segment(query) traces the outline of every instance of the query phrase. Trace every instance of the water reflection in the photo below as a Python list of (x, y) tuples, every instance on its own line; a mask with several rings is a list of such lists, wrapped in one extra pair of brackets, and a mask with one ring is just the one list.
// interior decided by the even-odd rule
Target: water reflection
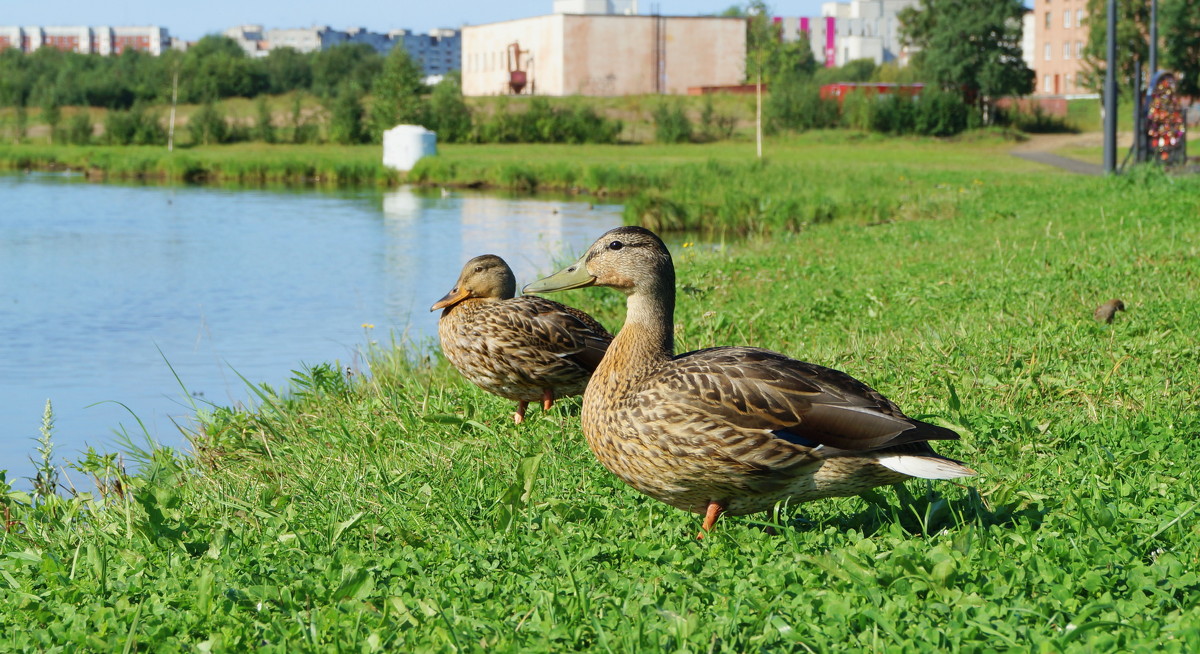
[(507, 259), (524, 284), (619, 223), (619, 207), (462, 194), (426, 195), (411, 190), (327, 192), (304, 190), (277, 191), (97, 184), (57, 176), (0, 175), (0, 313), (0, 469), (9, 469), (9, 479), (31, 475), (30, 455), (46, 398), (53, 399), (56, 411), (55, 439), (62, 455), (72, 459), (85, 442), (109, 448), (112, 430), (121, 422), (136, 432), (138, 423), (117, 404), (93, 404), (110, 400), (128, 405), (160, 440), (182, 444), (172, 421), (187, 419), (186, 397), (166, 361), (191, 392), (219, 405), (245, 401), (248, 394), (239, 376), (280, 387), (302, 363), (350, 359), (368, 337), (361, 324), (374, 323), (376, 339), (392, 328), (419, 340), (434, 336), (437, 316), (427, 308), (449, 289), (466, 259), (489, 251)]

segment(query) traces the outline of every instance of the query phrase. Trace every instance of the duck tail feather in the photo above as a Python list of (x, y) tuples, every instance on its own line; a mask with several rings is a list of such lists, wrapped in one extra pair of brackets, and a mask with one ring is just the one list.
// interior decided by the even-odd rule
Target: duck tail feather
[(899, 454), (885, 454), (878, 457), (878, 463), (894, 471), (914, 477), (928, 479), (952, 479), (976, 475), (975, 471), (962, 463), (948, 458)]

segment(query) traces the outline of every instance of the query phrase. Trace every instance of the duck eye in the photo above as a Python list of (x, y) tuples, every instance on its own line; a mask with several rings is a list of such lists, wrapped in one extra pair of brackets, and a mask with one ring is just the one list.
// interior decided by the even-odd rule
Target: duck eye
[(620, 241), (612, 241), (608, 246), (609, 249), (614, 251), (622, 249), (625, 245)]
[(478, 273), (483, 272), (484, 269), (483, 266), (476, 266), (474, 270), (474, 272)]

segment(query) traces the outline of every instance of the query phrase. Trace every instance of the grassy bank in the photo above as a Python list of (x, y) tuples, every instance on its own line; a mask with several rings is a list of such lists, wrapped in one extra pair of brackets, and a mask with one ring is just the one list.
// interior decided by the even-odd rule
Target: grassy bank
[[(582, 439), (576, 400), (512, 426), (509, 403), (470, 387), (438, 360), (410, 360), (401, 350), (376, 350), (372, 375), (346, 378), (335, 364), (302, 374), (288, 397), (263, 390), (258, 410), (208, 409), (194, 458), (164, 451), (147, 453), (144, 472), (95, 497), (45, 498), (34, 508), (18, 493), (4, 499), (8, 528), (0, 534), (0, 626), (7, 648), (31, 650), (372, 651), (761, 651), (897, 651), (1186, 652), (1200, 649), (1200, 346), (1199, 189), (1196, 181), (1145, 174), (1114, 180), (1068, 177), (997, 157), (966, 171), (954, 147), (941, 154), (916, 142), (920, 168), (854, 147), (833, 148), (807, 184), (841, 189), (840, 176), (878, 180), (875, 202), (896, 202), (919, 192), (944, 201), (870, 226), (847, 219), (736, 246), (678, 248), (680, 348), (748, 342), (845, 370), (879, 388), (912, 414), (955, 427), (964, 440), (939, 448), (980, 470), (965, 486), (914, 481), (899, 489), (787, 508), (773, 536), (754, 518), (727, 519), (702, 543), (693, 538), (699, 520), (636, 494), (598, 466)], [(617, 328), (624, 307), (615, 294), (589, 288), (562, 296)], [(1091, 309), (1114, 295), (1129, 307), (1111, 326), (1093, 322)]]
[(48, 170), (64, 169), (84, 172), (96, 178), (139, 179), (184, 182), (210, 182), (324, 184), (336, 186), (359, 185), (395, 185), (399, 177), (397, 173), (382, 166), (379, 148), (367, 146), (238, 144), (218, 146), (197, 146), (168, 152), (164, 146), (72, 146), (0, 145), (0, 169), (17, 170), (33, 169)]

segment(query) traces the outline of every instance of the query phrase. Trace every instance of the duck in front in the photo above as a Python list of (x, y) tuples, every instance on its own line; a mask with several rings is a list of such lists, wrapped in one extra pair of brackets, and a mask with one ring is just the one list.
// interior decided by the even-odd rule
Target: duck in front
[(615, 287), (627, 296), (627, 317), (585, 390), (582, 411), (583, 431), (593, 452), (605, 467), (635, 489), (669, 505), (704, 516), (700, 537), (712, 529), (720, 514), (741, 515), (770, 510), (780, 501), (806, 502), (829, 497), (856, 495), (878, 486), (898, 483), (910, 478), (951, 479), (976, 474), (970, 467), (936, 453), (928, 441), (958, 439), (954, 431), (907, 417), (886, 397), (845, 373), (754, 347), (717, 347), (674, 355), (675, 274), (671, 256), (662, 241), (648, 229), (626, 226), (607, 231), (576, 264), (525, 287), (525, 293), (544, 293), (591, 286)]

